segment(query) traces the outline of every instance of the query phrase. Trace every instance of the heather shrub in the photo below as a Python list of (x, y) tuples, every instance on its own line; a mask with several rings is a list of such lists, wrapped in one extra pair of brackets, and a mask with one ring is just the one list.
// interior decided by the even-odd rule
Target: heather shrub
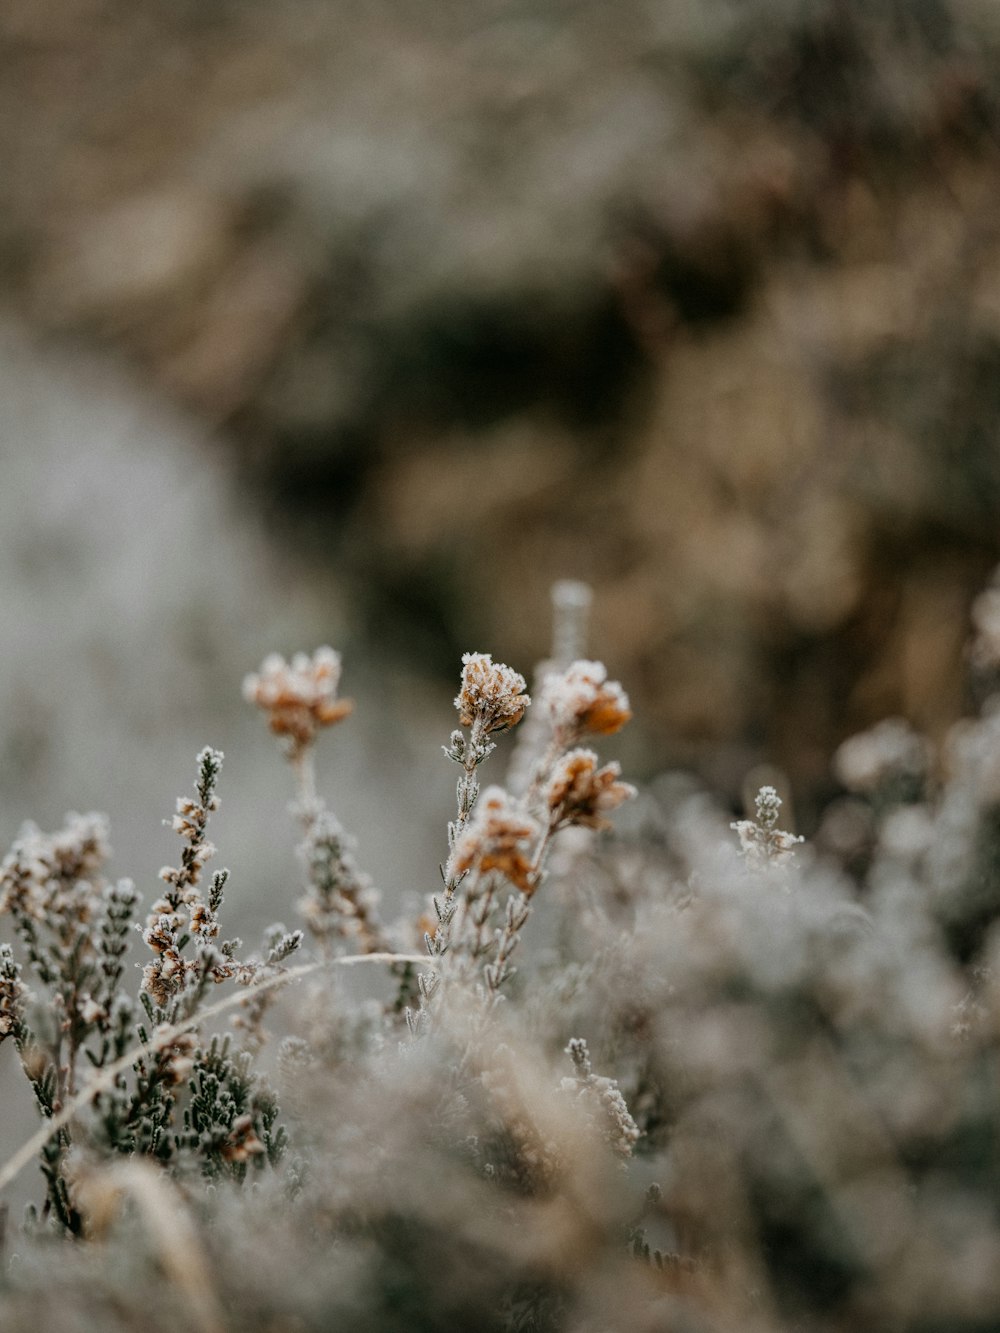
[(8, 1217), (0, 1273), (0, 1315), (4, 1329), (401, 1330), (988, 1330), (1000, 1322), (996, 1057), (1000, 1014), (1000, 781), (994, 592), (977, 603), (968, 666), (976, 708), (937, 749), (897, 718), (847, 742), (833, 759), (841, 790), (809, 840), (794, 831), (780, 774), (735, 819), (689, 777), (668, 773), (638, 792), (597, 749), (631, 720), (626, 691), (583, 652), (584, 590), (560, 587), (555, 650), (531, 680), (482, 652), (465, 654), (443, 761), (457, 772), (455, 816), (442, 836), (440, 882), (418, 919), (391, 920), (315, 781), (314, 752), (352, 711), (340, 694), (341, 657), (331, 649), (265, 661), (243, 692), (261, 710), (287, 761), (299, 838), (301, 932), (276, 925), (255, 953), (221, 933), (226, 881), (206, 832), (218, 799), (222, 755), (207, 747), (173, 820), (183, 848), (148, 905), (129, 882), (105, 883), (107, 826), (99, 816), (72, 816), (56, 835), (26, 828), (3, 862), (0, 1037), (14, 1042), (41, 1114), (39, 1134), (0, 1169), (0, 1185), (40, 1166), (39, 1201), (20, 1228)]

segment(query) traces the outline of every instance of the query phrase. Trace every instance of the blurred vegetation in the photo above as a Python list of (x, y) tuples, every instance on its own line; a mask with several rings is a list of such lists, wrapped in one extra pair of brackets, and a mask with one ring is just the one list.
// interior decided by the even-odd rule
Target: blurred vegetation
[(894, 711), (939, 736), (961, 707), (960, 628), (970, 598), (1000, 554), (996, 368), (1000, 365), (999, 18), (988, 0), (748, 0), (490, 3), (165, 3), (11, 0), (0, 17), (0, 261), (4, 306), (44, 341), (108, 351), (208, 423), (280, 538), (347, 587), (357, 628), (370, 642), (446, 671), (471, 639), (523, 663), (545, 642), (549, 580), (583, 576), (597, 587), (596, 649), (609, 656), (657, 738), (649, 762), (693, 760), (730, 792), (751, 759), (778, 759), (804, 791), (823, 787), (827, 755), (848, 732)]

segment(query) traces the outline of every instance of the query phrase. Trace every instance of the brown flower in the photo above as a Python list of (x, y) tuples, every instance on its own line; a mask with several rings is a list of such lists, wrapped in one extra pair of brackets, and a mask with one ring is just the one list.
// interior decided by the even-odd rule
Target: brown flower
[(494, 786), (485, 790), (477, 803), (471, 820), (457, 840), (453, 852), (451, 870), (455, 876), (474, 870), (481, 874), (497, 871), (523, 892), (530, 895), (534, 889), (534, 868), (530, 845), (538, 836), (540, 831), (535, 821), (520, 810), (504, 789)]
[(493, 662), (490, 654), (464, 653), (460, 692), (453, 701), (459, 712), (461, 726), (472, 726), (478, 722), (484, 734), (506, 730), (519, 722), (531, 700), (525, 692), (526, 684), (524, 677), (506, 665)]
[(600, 662), (580, 660), (573, 663), (563, 673), (550, 676), (546, 679), (543, 691), (543, 700), (556, 731), (568, 740), (587, 734), (609, 735), (619, 731), (632, 717), (627, 696), (618, 681), (608, 681), (606, 667)]
[(219, 923), (217, 917), (203, 901), (198, 900), (192, 904), (190, 916), (190, 929), (193, 934), (207, 938), (215, 938), (219, 933)]
[(312, 743), (319, 728), (339, 722), (352, 711), (353, 705), (349, 700), (338, 700), (336, 695), (341, 673), (341, 656), (330, 647), (321, 647), (310, 657), (304, 653), (296, 653), (289, 664), (277, 653), (265, 658), (259, 672), (245, 677), (243, 688), (244, 697), (267, 712), (270, 729), (277, 735), (288, 737), (295, 750), (299, 751)]
[(602, 814), (616, 808), (636, 795), (636, 788), (620, 780), (620, 765), (614, 761), (598, 769), (596, 753), (585, 749), (574, 749), (563, 756), (556, 765), (545, 790), (545, 797), (550, 813), (550, 825), (553, 829), (570, 825), (581, 825), (593, 828), (602, 828), (610, 826)]

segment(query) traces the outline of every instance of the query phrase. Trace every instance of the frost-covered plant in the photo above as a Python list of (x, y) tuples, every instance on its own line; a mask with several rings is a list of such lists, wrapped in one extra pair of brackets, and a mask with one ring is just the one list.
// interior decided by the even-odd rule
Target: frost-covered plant
[(755, 819), (736, 821), (731, 826), (738, 835), (740, 842), (740, 849), (748, 868), (759, 870), (790, 865), (794, 858), (796, 845), (804, 842), (803, 838), (781, 830), (777, 827), (782, 800), (773, 786), (763, 786), (755, 797)]
[(338, 939), (371, 954), (386, 948), (378, 914), (378, 895), (367, 876), (358, 870), (353, 857), (353, 843), (316, 792), (313, 748), (320, 730), (343, 720), (353, 710), (352, 702), (336, 698), (342, 669), (340, 654), (325, 645), (311, 655), (296, 653), (289, 664), (277, 653), (266, 658), (258, 673), (244, 679), (244, 697), (267, 713), (270, 729), (279, 737), (297, 780), (297, 797), (292, 809), (302, 828), (303, 840), (298, 852), (306, 873), (307, 892), (298, 905), (309, 930), (327, 956)]
[[(607, 1329), (832, 1333), (988, 1329), (1000, 1325), (1000, 1224), (997, 1213), (995, 1074), (1000, 1046), (1000, 707), (989, 699), (935, 750), (896, 722), (842, 750), (843, 800), (864, 811), (871, 846), (845, 869), (788, 831), (776, 788), (761, 788), (752, 817), (737, 823), (690, 779), (667, 775), (634, 802), (629, 832), (608, 831), (608, 817), (636, 793), (584, 743), (627, 719), (628, 701), (600, 666), (582, 659), (549, 663), (528, 701), (523, 677), (484, 654), (467, 655), (457, 702), (460, 726), (446, 752), (461, 769), (446, 862), (423, 958), (372, 952), (347, 889), (361, 878), (335, 837), (310, 873), (305, 910), (330, 927), (312, 931), (319, 958), (281, 973), (291, 936), (277, 929), (256, 961), (223, 943), (206, 830), (215, 795), (202, 758), (196, 795), (177, 815), (184, 850), (143, 930), (153, 961), (145, 996), (144, 1054), (130, 1056), (136, 1010), (117, 1001), (135, 907), (133, 889), (103, 884), (104, 826), (84, 819), (50, 840), (32, 833), (4, 865), (4, 898), (20, 939), (0, 952), (0, 1038), (14, 1040), (45, 1095), (67, 1098), (70, 1050), (126, 1065), (48, 1148), (49, 1209), (100, 1243), (58, 1247), (33, 1234), (18, 1240), (18, 1261), (0, 1265), (0, 1316), (4, 1329), (93, 1330), (348, 1328), (385, 1333), (414, 1328), (586, 1333)], [(264, 700), (315, 811), (326, 812), (301, 769), (339, 708), (330, 653), (272, 671), (274, 691)], [(253, 1073), (259, 1001), (306, 973), (276, 1063), (287, 1132)], [(538, 713), (521, 781), (480, 786), (480, 770), (503, 731), (529, 722)], [(390, 966), (381, 997), (358, 1001), (330, 975), (358, 958)], [(136, 1095), (158, 1135), (131, 1144), (102, 1128), (102, 1115)], [(207, 1028), (220, 975), (251, 1038), (244, 1050)], [(77, 1028), (44, 1024), (28, 985), (54, 996), (48, 1012), (76, 1015)], [(237, 1179), (266, 1158), (277, 1166), (240, 1191)], [(47, 919), (57, 905), (67, 914), (60, 933)], [(87, 1067), (78, 1059), (74, 1086), (88, 1087)]]
[[(0, 866), (0, 905), (11, 915), (30, 976), (40, 989), (31, 992), (9, 944), (0, 953), (0, 1037), (12, 1036), (42, 1117), (54, 1119), (86, 1090), (88, 1071), (101, 1071), (124, 1060), (132, 1065), (101, 1084), (78, 1116), (52, 1134), (41, 1149), (41, 1165), (49, 1188), (43, 1211), (76, 1234), (85, 1223), (75, 1201), (74, 1178), (81, 1160), (105, 1153), (149, 1156), (180, 1171), (243, 1174), (248, 1157), (259, 1153), (277, 1161), (283, 1142), (273, 1097), (253, 1072), (249, 1050), (234, 1057), (213, 1038), (206, 1050), (197, 1033), (197, 1014), (210, 987), (232, 979), (244, 987), (274, 973), (302, 940), (279, 929), (264, 958), (238, 959), (239, 940), (216, 942), (228, 871), (216, 872), (203, 895), (202, 874), (215, 849), (205, 836), (210, 815), (218, 806), (216, 788), (223, 755), (207, 747), (199, 756), (194, 798), (180, 797), (172, 824), (184, 843), (179, 865), (160, 870), (165, 887), (141, 927), (134, 920), (140, 897), (129, 880), (108, 884), (102, 871), (109, 854), (106, 819), (97, 815), (69, 815), (64, 829), (48, 836), (28, 824)], [(132, 929), (139, 930), (153, 958), (143, 967), (138, 997), (132, 996), (125, 961)]]
[[(620, 769), (612, 764), (598, 770), (594, 752), (570, 747), (586, 733), (611, 734), (629, 720), (628, 699), (618, 682), (608, 682), (604, 664), (580, 660), (544, 677), (542, 699), (544, 718), (541, 750), (527, 791), (520, 797), (495, 784), (481, 794), (476, 772), (497, 747), (490, 737), (519, 723), (531, 703), (523, 676), (483, 653), (466, 653), (455, 707), (468, 734), (456, 729), (444, 754), (463, 769), (457, 788), (457, 816), (448, 828), (449, 858), (441, 870), (445, 892), (432, 900), (436, 923), (425, 935), (426, 946), (436, 968), (419, 976), (421, 1006), (417, 1012), (406, 1011), (409, 1024), (415, 1035), (426, 1027), (434, 996), (443, 984), (472, 982), (480, 987), (481, 999), (492, 1005), (515, 970), (510, 961), (532, 909), (530, 901), (544, 878), (546, 857), (553, 834), (570, 825), (604, 826), (603, 815), (635, 794), (634, 788), (619, 781)], [(502, 893), (514, 889), (501, 904)]]

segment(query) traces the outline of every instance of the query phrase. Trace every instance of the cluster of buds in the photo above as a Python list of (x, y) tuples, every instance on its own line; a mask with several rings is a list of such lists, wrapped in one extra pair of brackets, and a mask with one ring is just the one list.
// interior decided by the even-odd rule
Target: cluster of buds
[(759, 790), (755, 803), (755, 819), (736, 821), (731, 826), (739, 835), (741, 852), (748, 866), (757, 869), (790, 864), (794, 858), (794, 848), (805, 840), (801, 837), (777, 829), (777, 822), (782, 802), (773, 786), (764, 786)]
[(446, 894), (449, 900), (456, 890), (458, 870), (455, 865), (456, 841), (475, 806), (480, 791), (475, 771), (490, 755), (495, 747), (489, 736), (509, 729), (520, 721), (531, 701), (522, 675), (503, 663), (494, 663), (490, 654), (465, 653), (463, 659), (460, 690), (454, 701), (461, 725), (471, 728), (468, 739), (460, 729), (453, 731), (445, 755), (464, 769), (457, 783), (457, 817), (448, 830), (451, 853), (448, 872), (445, 877)]
[[(161, 868), (160, 877), (168, 887), (163, 896), (153, 904), (142, 938), (155, 956), (143, 969), (142, 988), (162, 1010), (191, 985), (223, 981), (235, 975), (239, 965), (231, 958), (236, 943), (223, 944), (219, 949), (212, 943), (219, 934), (219, 914), (229, 873), (223, 869), (214, 873), (206, 898), (200, 887), (203, 866), (216, 850), (205, 836), (210, 815), (220, 807), (216, 787), (224, 756), (221, 752), (206, 746), (197, 757), (196, 798), (180, 798), (171, 825), (185, 842), (179, 866)], [(190, 939), (198, 943), (197, 957), (185, 958), (182, 952)]]
[(166, 1009), (172, 1000), (197, 981), (210, 981), (219, 984), (235, 976), (239, 980), (242, 969), (249, 967), (236, 961), (231, 955), (239, 941), (223, 944), (220, 951), (205, 943), (195, 958), (185, 958), (182, 951), (186, 942), (182, 915), (168, 912), (150, 918), (141, 936), (155, 957), (143, 967), (142, 987), (160, 1009)]
[(296, 652), (289, 664), (280, 654), (271, 654), (264, 660), (258, 673), (248, 675), (244, 680), (243, 691), (245, 699), (265, 711), (271, 731), (286, 741), (291, 757), (296, 758), (313, 743), (319, 730), (342, 720), (352, 711), (353, 703), (336, 698), (342, 669), (340, 654), (328, 646), (322, 646), (311, 655)]
[(632, 718), (628, 698), (620, 683), (608, 680), (606, 667), (601, 662), (578, 660), (561, 673), (553, 673), (546, 678), (542, 693), (542, 703), (549, 716), (554, 734), (562, 746), (572, 745), (584, 735), (609, 735), (617, 732)]
[(184, 989), (188, 975), (196, 965), (192, 960), (184, 959), (181, 954), (180, 935), (183, 919), (180, 914), (165, 912), (150, 917), (146, 928), (142, 933), (143, 941), (154, 954), (154, 960), (144, 966), (142, 984), (143, 988), (161, 1009), (166, 1009), (172, 998)]
[(341, 656), (336, 650), (324, 645), (311, 655), (296, 653), (289, 664), (278, 653), (267, 656), (258, 673), (245, 677), (243, 696), (266, 712), (271, 731), (284, 740), (287, 754), (295, 766), (299, 783), (299, 799), (294, 809), (307, 835), (299, 851), (307, 872), (308, 890), (298, 906), (312, 934), (327, 951), (336, 937), (353, 941), (365, 952), (378, 952), (384, 942), (377, 914), (378, 895), (368, 879), (355, 866), (348, 839), (315, 792), (311, 748), (320, 729), (339, 722), (352, 711), (353, 703), (336, 698), (341, 675)]
[(72, 813), (67, 816), (64, 828), (52, 834), (43, 834), (33, 823), (24, 825), (17, 840), (0, 866), (0, 912), (7, 911), (64, 929), (71, 923), (84, 924), (91, 919), (99, 902), (104, 883), (101, 873), (110, 853), (107, 838), (107, 819), (96, 813), (82, 815)]
[(310, 816), (305, 839), (298, 852), (307, 872), (308, 890), (297, 906), (312, 935), (327, 949), (338, 938), (351, 941), (363, 952), (376, 952), (384, 946), (384, 937), (378, 918), (379, 895), (367, 875), (360, 871), (354, 860), (352, 843), (335, 818), (326, 810), (321, 808)]
[[(435, 918), (424, 915), (419, 922), (429, 954), (436, 960), (450, 956), (452, 978), (466, 979), (480, 966), (490, 1004), (513, 971), (509, 963), (531, 910), (530, 901), (543, 877), (544, 856), (553, 834), (572, 824), (601, 829), (606, 815), (635, 793), (621, 780), (617, 763), (599, 767), (596, 754), (588, 750), (570, 750), (586, 734), (608, 735), (618, 731), (631, 718), (627, 697), (618, 682), (609, 682), (603, 664), (578, 659), (564, 670), (553, 670), (543, 677), (540, 737), (541, 745), (525, 747), (535, 774), (519, 800), (497, 785), (479, 793), (477, 770), (495, 748), (491, 736), (520, 723), (530, 703), (524, 676), (484, 653), (467, 653), (463, 655), (460, 690), (454, 701), (463, 730), (453, 731), (444, 755), (463, 769), (457, 785), (457, 815), (448, 828), (449, 856), (442, 870), (445, 894), (433, 900)], [(422, 1032), (444, 971), (419, 974), (420, 1013), (405, 1012), (412, 1033)], [(507, 899), (502, 924), (496, 925), (497, 896), (501, 878), (520, 893)], [(589, 602), (589, 594), (578, 585), (566, 585), (575, 612)]]
[(620, 780), (621, 768), (616, 761), (598, 768), (598, 757), (592, 750), (574, 748), (556, 762), (543, 793), (549, 813), (549, 825), (552, 832), (572, 824), (597, 829), (609, 827), (609, 821), (603, 816), (637, 795), (634, 786)]
[(198, 775), (195, 785), (197, 799), (186, 797), (179, 798), (171, 826), (186, 842), (179, 867), (164, 866), (159, 872), (159, 877), (168, 887), (165, 898), (152, 907), (153, 916), (175, 910), (183, 903), (192, 906), (201, 901), (198, 887), (204, 865), (215, 853), (215, 846), (205, 837), (210, 814), (218, 810), (220, 803), (215, 791), (224, 756), (221, 751), (206, 747), (198, 755)]
[(25, 990), (21, 977), (20, 969), (8, 944), (4, 943), (0, 947), (0, 1042), (18, 1031), (21, 1024)]
[(473, 870), (480, 874), (499, 872), (528, 896), (534, 891), (536, 875), (531, 847), (541, 833), (535, 820), (528, 816), (503, 788), (493, 785), (483, 792), (466, 827), (456, 840), (450, 864), (451, 871), (457, 878)]
[(526, 691), (526, 681), (522, 675), (502, 663), (494, 663), (490, 654), (476, 653), (465, 653), (462, 658), (463, 666), (460, 690), (454, 702), (462, 726), (471, 727), (481, 735), (505, 731), (520, 721), (531, 701)]
[(570, 1039), (566, 1051), (574, 1065), (574, 1078), (561, 1080), (561, 1092), (574, 1095), (605, 1141), (623, 1161), (630, 1157), (641, 1133), (615, 1080), (594, 1074), (586, 1041), (580, 1038)]

